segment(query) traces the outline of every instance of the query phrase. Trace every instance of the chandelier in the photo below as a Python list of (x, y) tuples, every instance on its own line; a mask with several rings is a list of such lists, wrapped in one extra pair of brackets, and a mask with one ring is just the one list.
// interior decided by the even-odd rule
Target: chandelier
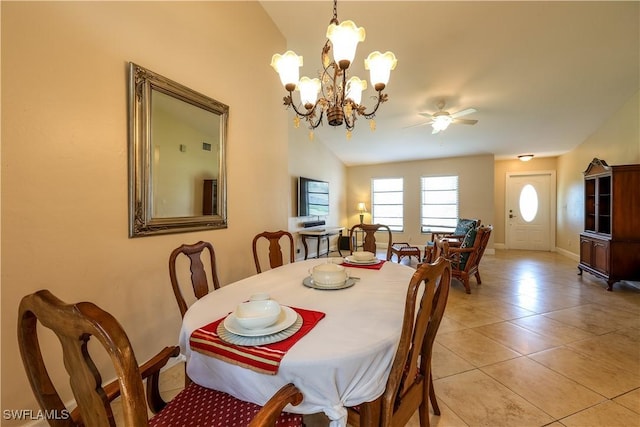
[[(328, 124), (335, 127), (344, 125), (347, 131), (347, 138), (350, 138), (358, 116), (371, 120), (370, 125), (371, 130), (375, 130), (375, 123), (373, 119), (380, 105), (388, 100), (388, 96), (382, 92), (388, 83), (391, 70), (395, 69), (397, 60), (392, 52), (381, 53), (377, 51), (371, 53), (364, 61), (365, 69), (370, 70), (370, 80), (373, 87), (377, 92), (376, 102), (371, 111), (361, 104), (362, 92), (367, 89), (367, 82), (356, 76), (348, 78), (347, 72), (355, 56), (357, 44), (365, 40), (365, 30), (350, 20), (339, 23), (337, 16), (337, 0), (333, 1), (333, 16), (327, 29), (327, 39), (321, 53), (322, 69), (319, 73), (319, 78), (299, 77), (299, 69), (303, 64), (303, 57), (297, 55), (292, 51), (273, 55), (271, 65), (279, 75), (284, 88), (289, 94), (283, 98), (285, 106), (293, 108), (295, 112), (294, 125), (298, 127), (301, 119), (306, 120), (309, 126), (311, 139), (313, 139), (313, 130), (322, 124), (325, 116)], [(300, 102), (297, 107), (293, 100), (293, 90), (300, 91)], [(329, 57), (333, 50), (333, 59)]]

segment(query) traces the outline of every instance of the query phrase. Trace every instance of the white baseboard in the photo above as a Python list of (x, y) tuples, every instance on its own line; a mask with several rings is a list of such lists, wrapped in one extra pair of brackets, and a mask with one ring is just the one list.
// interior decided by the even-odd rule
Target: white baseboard
[(561, 248), (556, 247), (555, 250), (557, 252), (575, 261), (579, 261), (580, 258), (579, 255)]

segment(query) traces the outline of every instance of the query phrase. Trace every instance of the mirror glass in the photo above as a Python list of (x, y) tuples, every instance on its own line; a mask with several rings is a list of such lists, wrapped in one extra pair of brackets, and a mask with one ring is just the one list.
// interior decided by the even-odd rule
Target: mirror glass
[(129, 232), (130, 237), (227, 227), (225, 156), (227, 123), (229, 107), (217, 101), (133, 63), (129, 63), (129, 104), (129, 197), (130, 201)]

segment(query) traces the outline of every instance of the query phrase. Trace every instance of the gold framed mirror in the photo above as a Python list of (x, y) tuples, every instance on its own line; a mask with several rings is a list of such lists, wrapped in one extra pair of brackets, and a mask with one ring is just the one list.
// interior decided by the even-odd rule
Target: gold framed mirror
[(226, 176), (225, 159), (229, 107), (224, 104), (138, 65), (129, 62), (129, 237), (133, 237), (221, 228), (227, 228)]

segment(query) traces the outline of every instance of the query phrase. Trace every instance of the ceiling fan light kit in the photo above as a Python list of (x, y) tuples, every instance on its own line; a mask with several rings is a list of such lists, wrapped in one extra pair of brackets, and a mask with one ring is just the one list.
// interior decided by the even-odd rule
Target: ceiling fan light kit
[(472, 125), (476, 124), (479, 120), (471, 119), (461, 119), (460, 117), (468, 115), (477, 112), (477, 110), (473, 108), (468, 108), (451, 114), (447, 111), (444, 111), (445, 103), (444, 101), (440, 101), (437, 106), (439, 110), (433, 114), (424, 112), (419, 114), (431, 119), (430, 121), (422, 124), (431, 124), (433, 129), (432, 134), (437, 134), (447, 129), (450, 124), (465, 124)]
[[(382, 92), (388, 83), (391, 71), (395, 69), (398, 61), (392, 52), (381, 53), (377, 51), (371, 53), (364, 61), (365, 69), (369, 70), (371, 85), (377, 93), (376, 105), (369, 111), (361, 104), (362, 92), (367, 89), (367, 82), (355, 76), (347, 79), (347, 72), (354, 59), (358, 43), (364, 41), (366, 34), (364, 28), (360, 27), (350, 20), (339, 23), (337, 16), (337, 0), (334, 0), (333, 13), (326, 35), (327, 39), (321, 53), (322, 69), (318, 78), (299, 77), (299, 69), (303, 64), (303, 57), (297, 55), (292, 51), (273, 55), (271, 65), (279, 75), (282, 84), (289, 94), (283, 98), (285, 106), (292, 108), (296, 115), (294, 122), (297, 127), (301, 118), (306, 120), (311, 131), (320, 125), (325, 114), (328, 124), (332, 126), (340, 126), (344, 124), (349, 138), (354, 127), (358, 116), (371, 120), (375, 115), (380, 105), (388, 100), (388, 95)], [(300, 92), (300, 109), (293, 101), (294, 89)], [(375, 124), (372, 119), (371, 130), (375, 130)], [(333, 50), (333, 60), (329, 55)]]

